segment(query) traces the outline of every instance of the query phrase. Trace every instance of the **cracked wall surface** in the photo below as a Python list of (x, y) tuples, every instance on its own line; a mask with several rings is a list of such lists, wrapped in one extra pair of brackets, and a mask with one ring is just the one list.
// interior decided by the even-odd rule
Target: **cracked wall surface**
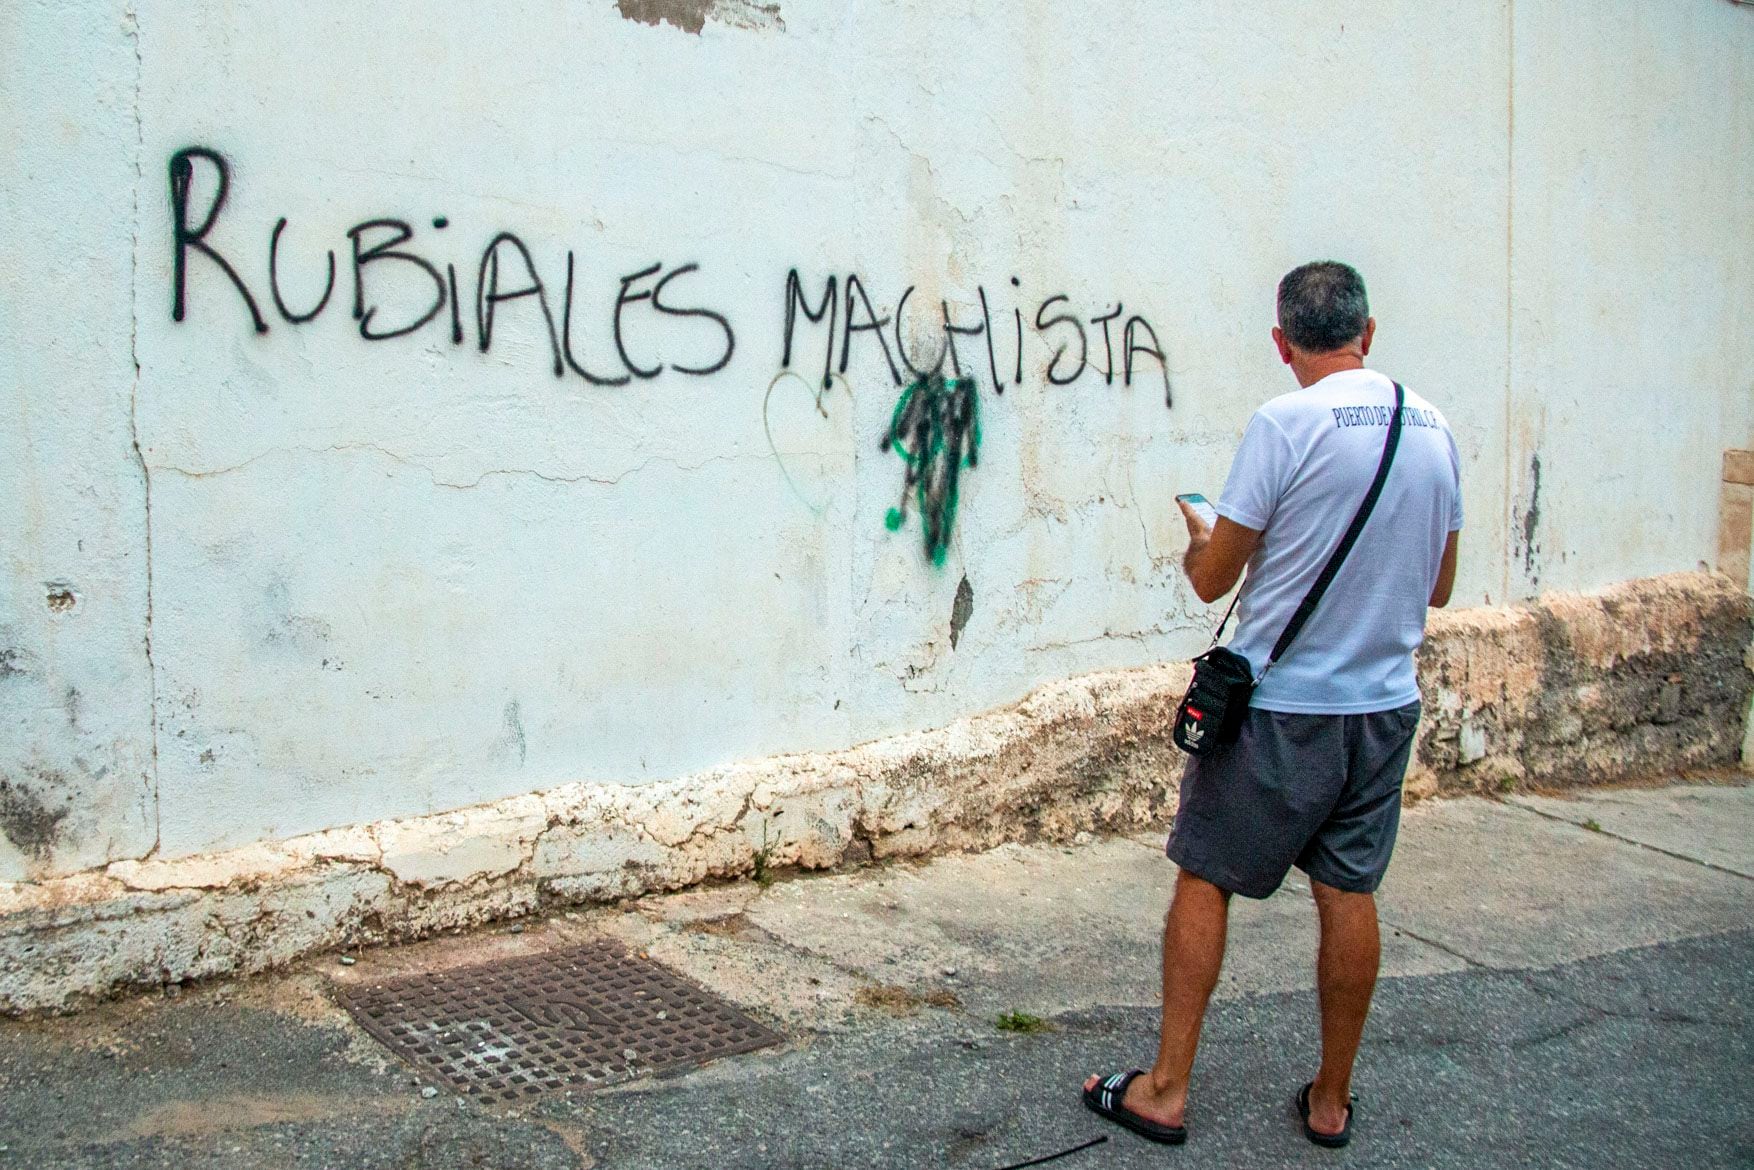
[[(1202, 648), (1215, 616), (1181, 581), (1176, 491), (1217, 492), (1248, 413), (1290, 384), (1266, 340), (1274, 280), (1294, 262), (1335, 253), (1363, 268), (1380, 322), (1376, 359), (1445, 409), (1456, 428), (1468, 511), (1457, 604), (1477, 604), (1697, 567), (1715, 548), (1716, 452), (1754, 444), (1754, 240), (1727, 208), (1751, 185), (1754, 13), (1719, 3), (1616, 22), (1591, 5), (1430, 6), (1412, 30), (1399, 4), (1083, 8), (1035, 2), (970, 10), (928, 3), (523, 0), (431, 18), (419, 5), (210, 3), (59, 6), (32, 0), (0, 32), (25, 99), (1, 111), (18, 164), (5, 177), (0, 379), (11, 425), (0, 431), (0, 880), (42, 879), (124, 859), (166, 861), (366, 824), (398, 823), (571, 784), (642, 787), (782, 754), (829, 752), (944, 726), (1068, 676), (1181, 660)], [(790, 377), (782, 374), (787, 273), (811, 287), (853, 274), (913, 333), (991, 313), (985, 340), (964, 339), (981, 408), (980, 466), (967, 470), (943, 567), (922, 558), (917, 527), (885, 531), (905, 471), (881, 443), (900, 392), (870, 334), (826, 389), (817, 383), (827, 325), (801, 323)], [(688, 272), (674, 303), (720, 310), (737, 330), (725, 369), (605, 386), (550, 372), (552, 342), (534, 296), (499, 302), (491, 349), (476, 345), (483, 249), (502, 230), (526, 242), (553, 311), (576, 260), (575, 355), (600, 372), (631, 352), (703, 364), (702, 333), (667, 333), (642, 301), (614, 333), (619, 282), (656, 262)], [(229, 160), (229, 194), (206, 239), (253, 292), (266, 332), (209, 254), (187, 251), (186, 314), (175, 321), (171, 159), (196, 146)], [(413, 224), (411, 249), (457, 271), (459, 313), (402, 337), (368, 342), (355, 300), (375, 304), (380, 328), (428, 291), (416, 265), (380, 257), (357, 282), (349, 230), (374, 216)], [(1126, 306), (1158, 331), (1173, 395), (1104, 370), (1099, 314)], [(1074, 335), (1036, 324), (1055, 295), (1079, 314), (1095, 366), (1066, 386), (1043, 376)], [(1368, 124), (1372, 161), (1309, 148)], [(327, 310), (301, 324), (274, 305), (318, 305), (330, 252), (337, 268)], [(999, 395), (984, 370), (1008, 367), (1014, 327), (1023, 377)], [(215, 190), (205, 165), (186, 194), (198, 210)], [(1571, 103), (1575, 57), (1597, 102)]]

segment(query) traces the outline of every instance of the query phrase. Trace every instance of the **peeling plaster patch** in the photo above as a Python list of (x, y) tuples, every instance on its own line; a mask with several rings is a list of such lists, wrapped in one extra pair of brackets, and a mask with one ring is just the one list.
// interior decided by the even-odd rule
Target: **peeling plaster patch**
[(233, 887), (259, 886), (269, 879), (293, 872), (305, 856), (277, 843), (257, 843), (221, 853), (173, 859), (126, 860), (113, 863), (104, 872), (130, 890), (153, 893), (188, 890), (217, 891)]
[(778, 3), (757, 3), (752, 0), (718, 0), (712, 7), (711, 15), (718, 21), (735, 27), (753, 30), (763, 30), (786, 31)]
[(712, 0), (617, 0), (617, 9), (624, 18), (655, 26), (667, 22), (686, 32), (698, 34), (702, 31), (707, 14), (714, 7)]
[(46, 604), (50, 612), (59, 615), (72, 612), (76, 607), (78, 600), (78, 594), (67, 582), (45, 582)]
[(378, 867), (395, 880), (406, 885), (434, 889), (448, 885), (470, 885), (516, 872), (530, 862), (537, 840), (548, 826), (542, 799), (527, 794), (494, 804), (373, 826), (383, 853)]
[(683, 31), (698, 35), (708, 19), (737, 28), (784, 31), (785, 26), (777, 3), (759, 3), (754, 0), (617, 0), (616, 9), (626, 19), (657, 26), (666, 22)]
[[(70, 811), (68, 807), (51, 808), (36, 790), (21, 785), (8, 777), (0, 776), (0, 831), (19, 849), (40, 861), (47, 857), (59, 836), (61, 823)], [(65, 776), (51, 770), (33, 770), (40, 787), (67, 792), (70, 784)]]
[(961, 579), (956, 591), (950, 621), (950, 642), (953, 651), (957, 646), (962, 632), (972, 615), (973, 607), (973, 590), (966, 574)]

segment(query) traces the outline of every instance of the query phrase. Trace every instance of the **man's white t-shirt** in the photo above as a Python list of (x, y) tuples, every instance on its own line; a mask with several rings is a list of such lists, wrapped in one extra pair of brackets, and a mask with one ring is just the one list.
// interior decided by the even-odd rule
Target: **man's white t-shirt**
[[(1251, 705), (1271, 711), (1320, 714), (1368, 713), (1402, 707), (1418, 698), (1413, 654), (1423, 639), (1426, 612), (1449, 533), (1462, 527), (1458, 453), (1448, 423), (1430, 403), (1407, 390), (1398, 451), (1373, 513), (1307, 624), (1255, 691)], [(1375, 371), (1359, 369), (1340, 372), (1264, 404), (1250, 420), (1215, 511), (1238, 524), (1263, 532), (1237, 603), (1239, 626), (1230, 646), (1260, 672), (1274, 645), (1349, 525), (1371, 484), (1381, 458), (1394, 401), (1393, 382)]]

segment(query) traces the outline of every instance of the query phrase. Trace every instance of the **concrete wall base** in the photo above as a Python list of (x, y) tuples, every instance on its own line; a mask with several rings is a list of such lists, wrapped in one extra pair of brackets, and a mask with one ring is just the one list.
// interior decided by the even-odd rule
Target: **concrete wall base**
[(1606, 783), (1664, 772), (1733, 766), (1740, 761), (1754, 667), (1748, 661), (1754, 600), (1738, 583), (1719, 573), (1699, 572), (1640, 579), (1588, 594), (1552, 594), (1524, 606), (1479, 608), (1434, 616), (1419, 662), (1424, 711), (1416, 760), (1407, 780), (1409, 794), (1484, 792)]
[[(932, 731), (899, 736), (839, 752), (777, 757), (647, 786), (575, 785), (441, 814), (329, 831), (207, 855), (127, 862), (41, 883), (0, 883), (0, 1012), (60, 1011), (121, 989), (266, 970), (321, 949), (406, 939), (573, 903), (600, 902), (789, 867), (813, 869), (1164, 822), (1173, 807), (1181, 760), (1167, 733), (1189, 669), (1179, 663), (1083, 676), (1042, 686), (1020, 701)], [(1425, 713), (1408, 795), (1594, 783), (1682, 769), (1734, 764), (1740, 757), (1753, 676), (1747, 663), (1754, 601), (1725, 577), (1701, 572), (1635, 581), (1592, 595), (1554, 595), (1527, 606), (1435, 614), (1420, 664)]]

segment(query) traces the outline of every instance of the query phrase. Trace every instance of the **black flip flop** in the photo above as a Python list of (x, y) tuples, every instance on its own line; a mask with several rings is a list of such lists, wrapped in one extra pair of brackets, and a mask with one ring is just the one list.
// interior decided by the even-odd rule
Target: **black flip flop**
[(1117, 1073), (1101, 1079), (1092, 1087), (1083, 1091), (1083, 1100), (1086, 1107), (1101, 1116), (1155, 1142), (1178, 1146), (1187, 1140), (1186, 1126), (1165, 1126), (1142, 1116), (1123, 1105), (1126, 1089), (1134, 1078), (1144, 1075), (1143, 1070), (1135, 1069), (1124, 1073)]
[(1304, 1134), (1309, 1141), (1320, 1146), (1328, 1148), (1338, 1148), (1346, 1146), (1350, 1139), (1350, 1129), (1353, 1118), (1353, 1104), (1350, 1098), (1347, 1107), (1346, 1124), (1338, 1134), (1329, 1134), (1314, 1130), (1309, 1123), (1310, 1110), (1309, 1095), (1313, 1081), (1300, 1088), (1295, 1096), (1295, 1105), (1301, 1119)]

